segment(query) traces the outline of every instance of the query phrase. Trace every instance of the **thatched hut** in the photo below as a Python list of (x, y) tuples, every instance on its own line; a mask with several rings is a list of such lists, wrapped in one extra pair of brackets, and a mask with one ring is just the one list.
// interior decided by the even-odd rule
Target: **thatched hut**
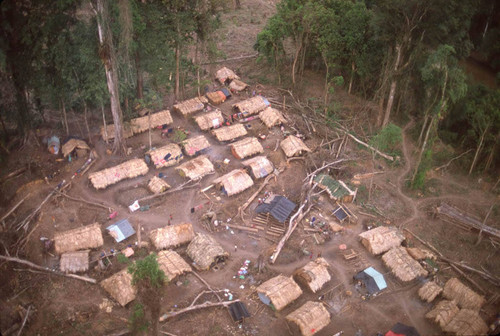
[(221, 245), (211, 236), (205, 234), (197, 233), (197, 234), (188, 246), (187, 251), (188, 256), (194, 261), (194, 265), (196, 269), (201, 270), (207, 270), (213, 265), (223, 261), (229, 256), (229, 253), (225, 251)]
[(155, 176), (149, 181), (148, 186), (149, 190), (155, 194), (158, 194), (170, 189), (170, 185), (162, 179), (156, 176)]
[(394, 227), (379, 226), (379, 227), (363, 232), (359, 236), (363, 245), (366, 247), (371, 254), (376, 255), (383, 253), (395, 247), (400, 246), (404, 239), (405, 239), (402, 233), (400, 232)]
[(454, 301), (442, 300), (435, 305), (433, 309), (426, 314), (425, 317), (432, 320), (436, 323), (443, 329), (454, 317), (460, 310)]
[(76, 149), (78, 152), (85, 151), (90, 151), (90, 148), (85, 141), (78, 139), (71, 138), (67, 142), (63, 144), (62, 149), (63, 156), (66, 157)]
[[(107, 141), (111, 140), (115, 138), (115, 126), (114, 124), (110, 124), (105, 126), (107, 127), (105, 129), (102, 125), (100, 129), (101, 136), (103, 140)], [(134, 133), (129, 122), (124, 122), (123, 125), (123, 137), (126, 138), (132, 137)]]
[(201, 130), (208, 130), (215, 127), (215, 128), (220, 126), (222, 125), (224, 121), (224, 117), (222, 115), (220, 110), (216, 110), (211, 112), (195, 117), (195, 121)]
[(325, 327), (330, 323), (330, 314), (321, 302), (308, 301), (303, 305), (299, 308), (286, 316), (286, 319), (294, 323), (294, 326), (299, 328), (302, 335), (305, 336), (309, 336), (313, 335), (321, 330)]
[(168, 281), (172, 281), (176, 277), (185, 273), (193, 271), (190, 266), (179, 254), (172, 250), (163, 250), (158, 253), (158, 257), (157, 259), (160, 269), (164, 272), (166, 277), (167, 277)]
[(225, 94), (222, 91), (218, 90), (219, 91), (211, 92), (207, 92), (206, 95), (207, 98), (211, 104), (216, 105), (222, 104), (227, 98)]
[(245, 83), (237, 79), (233, 79), (229, 85), (230, 90), (234, 92), (238, 92), (242, 91), (248, 87), (248, 84)]
[(407, 282), (411, 281), (421, 276), (425, 277), (429, 273), (418, 262), (409, 255), (404, 247), (399, 246), (393, 248), (387, 252), (382, 256), (382, 259), (385, 264), (392, 272), (396, 277), (402, 281)]
[(165, 110), (152, 114), (149, 116), (145, 116), (132, 119), (130, 122), (131, 127), (134, 134), (141, 133), (146, 131), (150, 128), (148, 127), (155, 128), (162, 125), (168, 125), (174, 123), (169, 110)]
[(271, 107), (268, 107), (258, 114), (263, 123), (269, 128), (271, 128), (282, 123), (286, 123), (287, 122), (280, 111)]
[(128, 269), (126, 268), (106, 279), (101, 282), (101, 286), (122, 306), (125, 306), (136, 298), (137, 291), (136, 287), (132, 285), (132, 274), (128, 273)]
[(89, 268), (89, 254), (90, 250), (82, 250), (84, 251), (79, 251), (63, 253), (60, 259), (60, 269), (62, 272), (69, 273), (86, 272)]
[(443, 331), (456, 334), (454, 335), (486, 335), (489, 329), (488, 326), (480, 316), (478, 311), (473, 310), (469, 309), (461, 309), (453, 318), (443, 329)]
[(180, 165), (176, 168), (181, 176), (187, 177), (192, 180), (196, 180), (200, 179), (206, 175), (211, 173), (214, 171), (214, 167), (210, 160), (204, 155), (193, 159)]
[(263, 153), (264, 149), (256, 137), (249, 137), (235, 142), (230, 145), (232, 154), (238, 159), (242, 159), (256, 154)]
[(241, 124), (233, 124), (233, 125), (220, 128), (212, 130), (212, 134), (217, 138), (217, 140), (221, 142), (228, 141), (235, 139), (239, 137), (247, 135), (247, 132), (245, 127)]
[(291, 157), (300, 155), (304, 152), (311, 152), (311, 151), (305, 144), (302, 140), (292, 135), (290, 135), (280, 143), (280, 146), (283, 151), (287, 157)]
[(303, 267), (294, 272), (294, 276), (295, 280), (300, 284), (307, 287), (314, 293), (315, 293), (322, 288), (324, 284), (331, 280), (331, 277), (328, 271), (329, 263), (323, 258), (317, 258), (317, 259), (308, 263)]
[(485, 298), (472, 290), (461, 282), (456, 278), (452, 278), (447, 281), (445, 285), (442, 293), (444, 297), (450, 300), (454, 300), (460, 308), (464, 308), (469, 309), (478, 310), (482, 307), (485, 302)]
[(254, 183), (251, 177), (247, 174), (246, 170), (242, 169), (236, 169), (214, 180), (213, 183), (220, 185), (223, 191), (227, 196), (231, 196), (239, 193), (251, 187)]
[(347, 203), (349, 203), (353, 201), (357, 191), (352, 190), (347, 184), (340, 180), (335, 180), (330, 176), (326, 174), (320, 174), (315, 176), (314, 180), (318, 185), (319, 188), (324, 189), (332, 200)]
[(238, 118), (249, 116), (260, 112), (270, 105), (269, 101), (265, 98), (261, 96), (257, 96), (241, 101), (233, 105), (233, 109), (238, 113)]
[(231, 81), (235, 79), (239, 79), (239, 77), (231, 70), (226, 67), (223, 67), (217, 71), (215, 76), (217, 80), (219, 80), (220, 83), (224, 85)]
[(100, 225), (98, 222), (90, 225), (62, 232), (55, 233), (54, 238), (54, 242), (55, 252), (58, 254), (62, 254), (66, 252), (71, 252), (84, 249), (90, 249), (99, 247), (103, 245), (103, 239)]
[(202, 96), (203, 97), (197, 97), (183, 101), (174, 105), (173, 106), (174, 111), (178, 112), (179, 113), (183, 116), (185, 116), (202, 111), (205, 107), (205, 104), (209, 103), (208, 102), (206, 98)]
[(438, 258), (433, 253), (426, 249), (419, 248), (413, 247), (414, 248), (407, 247), (406, 249), (410, 256), (416, 260), (424, 260), (428, 259), (432, 260), (436, 260)]
[(422, 300), (430, 303), (431, 302), (443, 291), (443, 288), (433, 281), (430, 281), (426, 283), (419, 289), (418, 294), (419, 296)]
[(155, 166), (157, 168), (167, 167), (175, 165), (182, 160), (183, 156), (182, 152), (180, 147), (176, 144), (171, 143), (161, 147), (148, 151), (147, 153), (150, 157), (152, 162)]
[(200, 153), (205, 149), (210, 147), (210, 144), (203, 134), (195, 137), (186, 139), (182, 144), (181, 144), (183, 148), (186, 155), (188, 156), (192, 156), (196, 155)]
[(280, 310), (299, 297), (303, 293), (299, 286), (291, 277), (287, 277), (282, 275), (279, 275), (275, 277), (268, 280), (263, 283), (256, 289), (259, 297), (263, 303), (268, 304), (266, 305), (272, 304), (276, 310)]
[(185, 223), (181, 224), (173, 225), (161, 228), (155, 229), (150, 232), (149, 237), (156, 249), (160, 250), (178, 246), (183, 244), (188, 243), (193, 239), (194, 235), (194, 231), (193, 227), (191, 223)]
[(129, 178), (134, 178), (138, 176), (145, 175), (149, 169), (146, 163), (141, 159), (132, 159), (116, 166), (109, 168), (90, 174), (89, 178), (95, 189), (102, 189), (108, 186)]
[(264, 156), (258, 156), (244, 161), (243, 160), (242, 164), (247, 167), (248, 167), (252, 174), (255, 179), (263, 178), (267, 176), (274, 171), (274, 167), (272, 163)]

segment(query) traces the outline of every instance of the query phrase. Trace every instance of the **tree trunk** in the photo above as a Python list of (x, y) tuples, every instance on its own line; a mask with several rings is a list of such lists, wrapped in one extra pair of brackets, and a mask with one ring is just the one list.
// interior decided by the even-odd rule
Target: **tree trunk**
[(136, 73), (137, 81), (136, 86), (137, 84), (136, 92), (138, 100), (139, 99), (143, 99), (143, 84), (144, 78), (143, 80), (143, 75), (140, 64), (140, 57), (138, 52), (137, 51), (135, 55)]
[(292, 66), (292, 84), (295, 85), (296, 83), (295, 74), (296, 70), (296, 66), (300, 53), (302, 46), (302, 41), (297, 48), (294, 58), (294, 60)]
[(415, 167), (411, 182), (412, 186), (414, 185), (417, 174), (421, 163), (422, 157), (428, 142), (430, 132), (434, 125), (434, 123), (436, 116), (434, 115), (431, 119), (429, 124), (427, 130), (422, 146), (415, 164)]
[(61, 122), (65, 130), (67, 136), (68, 134), (69, 136), (69, 131), (68, 127), (66, 110), (65, 107), (65, 103), (63, 99), (61, 97), (60, 99), (61, 117)]
[(101, 104), (102, 115), (103, 119), (103, 124), (104, 126), (103, 131), (105, 139), (105, 141), (108, 145), (109, 141), (108, 138), (107, 127), (105, 115), (105, 112), (103, 104)]
[(88, 140), (91, 145), (92, 143), (92, 139), (88, 122), (88, 116), (87, 118), (88, 109), (87, 105), (85, 101), (83, 101), (84, 107), (84, 119), (87, 132), (88, 136)]
[(493, 162), (495, 156), (495, 152), (496, 154), (498, 150), (498, 145), (500, 142), (500, 134), (499, 132), (493, 145), (485, 165), (484, 171), (487, 172), (490, 168)]
[(429, 119), (429, 117), (428, 113), (426, 113), (424, 118), (424, 122), (421, 129), (417, 143), (417, 145), (418, 147), (421, 143), (424, 132), (427, 125), (427, 123)]
[(355, 70), (355, 65), (354, 60), (351, 64), (351, 74), (349, 83), (348, 92), (349, 96), (351, 94), (353, 82)]
[(489, 125), (487, 125), (482, 133), (480, 137), (480, 140), (475, 153), (472, 163), (469, 170), (468, 175), (472, 175), (471, 174), (477, 162), (478, 157), (483, 145), (485, 135), (489, 128)]
[(180, 43), (179, 39), (181, 38), (180, 33), (179, 23), (177, 23), (177, 39), (175, 47), (176, 68), (175, 79), (175, 90), (174, 95), (175, 93), (175, 99), (179, 101), (180, 97)]
[(383, 121), (381, 126), (384, 127), (388, 124), (394, 100), (395, 93), (397, 86), (396, 74), (398, 69), (401, 58), (401, 47), (398, 43), (398, 45), (396, 45), (396, 50), (397, 54), (395, 63), (393, 71), (393, 75), (389, 93), (388, 100), (387, 104)]
[(197, 85), (197, 92), (199, 98), (201, 96), (200, 87), (200, 75), (199, 48), (199, 39), (197, 35), (196, 39), (195, 50), (195, 58), (194, 63), (196, 67)]
[(326, 69), (325, 80), (325, 87), (324, 106), (324, 110), (325, 116), (326, 116), (328, 109), (328, 92), (329, 87), (328, 83), (329, 69), (328, 62), (327, 64), (326, 58), (322, 59), (324, 60)]

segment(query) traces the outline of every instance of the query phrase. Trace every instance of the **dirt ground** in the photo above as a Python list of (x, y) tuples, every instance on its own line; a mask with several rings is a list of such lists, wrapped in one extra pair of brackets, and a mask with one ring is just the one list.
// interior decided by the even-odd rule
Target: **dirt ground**
[[(233, 157), (227, 144), (221, 144), (210, 134), (201, 132), (191, 120), (172, 113), (175, 127), (182, 127), (194, 135), (205, 134), (211, 145), (207, 153), (217, 172), (204, 178), (198, 185), (143, 204), (152, 206), (148, 211), (129, 212), (128, 207), (135, 199), (149, 195), (146, 185), (151, 177), (163, 173), (168, 184), (174, 187), (186, 182), (172, 167), (159, 169), (152, 167), (146, 175), (118, 183), (103, 190), (94, 190), (86, 176), (74, 175), (87, 158), (79, 158), (70, 162), (47, 152), (44, 146), (31, 143), (13, 154), (1, 171), (0, 178), (20, 167), (30, 166), (23, 175), (1, 181), (1, 215), (25, 197), (26, 201), (6, 220), (1, 233), (2, 253), (16, 251), (15, 243), (18, 233), (5, 229), (24, 219), (63, 179), (72, 182), (68, 195), (103, 204), (117, 211), (119, 216), (109, 221), (109, 210), (58, 196), (52, 197), (28, 227), (29, 237), (21, 257), (48, 268), (58, 268), (58, 257), (44, 249), (44, 238), (53, 238), (55, 233), (97, 222), (102, 225), (105, 246), (91, 252), (91, 260), (96, 260), (101, 254), (135, 245), (137, 235), (119, 244), (105, 233), (105, 227), (125, 217), (135, 225), (141, 225), (143, 240), (152, 229), (166, 226), (171, 215), (173, 224), (191, 222), (196, 231), (211, 234), (231, 255), (219, 267), (199, 273), (214, 289), (227, 289), (246, 304), (251, 315), (241, 326), (233, 322), (226, 309), (218, 308), (200, 310), (179, 316), (161, 324), (162, 330), (175, 335), (291, 335), (284, 317), (309, 300), (318, 300), (321, 295), (331, 315), (331, 323), (316, 335), (327, 336), (342, 331), (347, 335), (384, 333), (397, 322), (413, 325), (423, 335), (440, 335), (440, 328), (423, 317), (433, 305), (420, 301), (417, 294), (421, 280), (406, 284), (397, 280), (382, 263), (381, 258), (370, 255), (358, 240), (358, 234), (371, 225), (388, 224), (408, 229), (436, 247), (448, 258), (500, 275), (499, 247), (485, 238), (476, 246), (477, 233), (464, 231), (433, 217), (433, 209), (442, 202), (447, 202), (482, 218), (498, 199), (482, 182), (450, 172), (430, 175), (432, 190), (425, 194), (406, 191), (405, 184), (412, 167), (413, 144), (408, 133), (414, 125), (411, 121), (404, 126), (401, 164), (389, 164), (381, 158), (372, 159), (371, 154), (349, 141), (339, 156), (356, 159), (344, 164), (335, 176), (348, 182), (355, 173), (383, 172), (358, 186), (357, 200), (350, 207), (359, 218), (356, 223), (343, 225), (345, 229), (320, 246), (304, 228), (308, 222), (300, 223), (274, 265), (268, 262), (276, 244), (262, 231), (255, 235), (220, 225), (211, 233), (200, 217), (208, 210), (215, 211), (221, 223), (250, 225), (257, 202), (253, 202), (246, 211), (245, 222), (237, 216), (238, 208), (256, 191), (262, 180), (255, 180), (255, 186), (230, 198), (213, 188), (205, 193), (199, 192), (219, 176), (241, 166), (241, 162)], [(27, 307), (31, 306), (31, 313), (23, 333), (29, 335), (114, 335), (126, 329), (134, 302), (122, 308), (98, 285), (31, 270), (24, 266), (2, 262), (0, 268), (3, 275), (0, 284), (0, 329), (3, 333), (14, 325), (21, 323)], [(264, 281), (278, 274), (289, 276), (319, 254), (330, 263), (332, 280), (316, 293), (306, 292), (279, 313), (262, 304), (254, 289)], [(242, 1), (242, 10), (224, 12), (225, 26), (221, 32), (220, 47), (229, 58), (251, 54), (256, 34), (274, 10), (275, 1)], [(268, 191), (285, 196), (298, 204), (301, 199), (302, 181), (310, 171), (309, 159), (286, 162), (285, 156), (276, 143), (284, 137), (280, 128), (267, 129), (258, 119), (248, 123), (251, 136), (266, 135), (262, 143), (265, 153), (276, 166), (285, 170), (263, 189), (258, 198)], [(282, 93), (273, 83), (275, 79), (265, 66), (247, 59), (206, 67), (211, 74), (221, 65), (234, 69), (251, 86), (249, 90), (233, 97), (218, 107), (226, 114), (230, 113), (232, 104), (249, 97), (255, 91), (269, 97), (280, 98)], [(193, 274), (178, 277), (162, 289), (162, 313), (187, 307), (205, 287)], [(133, 150), (127, 158), (107, 154), (108, 145), (97, 135), (100, 123), (95, 121), (92, 145), (100, 157), (88, 172), (95, 172), (135, 157), (143, 159), (148, 143), (148, 132), (129, 138), (126, 144)], [(379, 295), (367, 300), (352, 281), (354, 275), (370, 265), (384, 273), (389, 287)], [(498, 310), (499, 289), (478, 276), (469, 275), (486, 290), (487, 305), (480, 312), (486, 322), (491, 322)], [(300, 117), (288, 111), (289, 123), (285, 131), (293, 131), (291, 125), (306, 135), (306, 144), (316, 150), (321, 142), (319, 135), (310, 133)], [(305, 219), (320, 218), (327, 222), (334, 220), (331, 214), (334, 203), (322, 193), (317, 205)], [(93, 263), (87, 275), (99, 282), (127, 266), (112, 257), (112, 265), (103, 272)], [(435, 278), (443, 283), (454, 275), (473, 288), (471, 284), (445, 264), (438, 263)], [(322, 78), (311, 76), (310, 96), (320, 96)], [(360, 255), (353, 261), (347, 261), (339, 247), (342, 243)], [(171, 139), (161, 137), (159, 130), (153, 130), (152, 142), (155, 147), (169, 143)], [(340, 91), (340, 99), (350, 102), (348, 114), (355, 115), (359, 105)], [(237, 278), (237, 272), (246, 260), (250, 260), (249, 275), (244, 279)], [(499, 228), (500, 214), (494, 210), (486, 224)], [(137, 248), (132, 260), (144, 257), (149, 251)], [(422, 246), (411, 235), (407, 234), (407, 246)], [(258, 274), (256, 266), (260, 256), (265, 262), (265, 269)], [(187, 262), (186, 245), (175, 249)], [(192, 213), (190, 209), (201, 204), (202, 208)], [(210, 295), (204, 295), (205, 300), (216, 300)], [(229, 164), (222, 163), (227, 157)]]

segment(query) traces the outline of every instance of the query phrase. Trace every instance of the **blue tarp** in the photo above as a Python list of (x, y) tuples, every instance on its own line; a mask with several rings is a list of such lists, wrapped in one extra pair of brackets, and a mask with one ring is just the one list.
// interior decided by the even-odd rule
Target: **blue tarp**
[(297, 205), (283, 196), (275, 196), (270, 203), (265, 203), (259, 204), (255, 210), (258, 213), (269, 213), (277, 220), (282, 223), (286, 221), (286, 220), (295, 208)]
[(369, 293), (372, 294), (376, 293), (388, 287), (383, 275), (376, 270), (371, 266), (355, 275), (355, 279), (363, 281)]
[(116, 242), (120, 242), (126, 239), (136, 233), (129, 221), (127, 219), (123, 219), (107, 227), (107, 230), (111, 232), (109, 233), (115, 238)]

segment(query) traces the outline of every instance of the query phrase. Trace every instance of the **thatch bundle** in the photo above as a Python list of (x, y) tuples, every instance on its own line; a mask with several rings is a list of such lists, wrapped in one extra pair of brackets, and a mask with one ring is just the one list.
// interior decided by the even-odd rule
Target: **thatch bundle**
[(457, 303), (460, 308), (465, 308), (469, 309), (478, 310), (482, 307), (485, 302), (485, 298), (472, 290), (461, 282), (456, 278), (452, 278), (446, 282), (443, 291), (443, 296), (449, 300), (453, 300)]
[(210, 236), (205, 234), (197, 233), (197, 234), (188, 246), (187, 251), (188, 256), (194, 261), (194, 265), (196, 269), (201, 270), (208, 270), (212, 265), (222, 261), (226, 259), (230, 255), (223, 248), (214, 238)]
[(271, 303), (275, 309), (279, 311), (287, 305), (292, 302), (299, 297), (303, 293), (299, 286), (291, 277), (287, 277), (282, 275), (279, 275), (275, 277), (268, 280), (263, 283), (256, 289), (259, 296), (263, 302), (267, 304)]
[(321, 302), (308, 301), (298, 309), (286, 316), (286, 319), (294, 323), (299, 327), (300, 331), (303, 336), (309, 336), (313, 335), (318, 332), (330, 323), (330, 314)]
[(284, 152), (287, 157), (291, 157), (302, 154), (302, 152), (311, 152), (311, 151), (305, 144), (302, 140), (292, 135), (290, 135), (280, 143), (280, 146)]
[(63, 144), (62, 149), (63, 156), (66, 157), (76, 148), (77, 149), (89, 150), (90, 152), (90, 147), (87, 145), (85, 141), (78, 139), (76, 139), (72, 138), (65, 143)]
[(211, 112), (195, 117), (195, 121), (201, 130), (208, 130), (215, 127), (218, 127), (223, 124), (224, 120), (220, 110), (216, 110)]
[(178, 246), (189, 242), (194, 238), (194, 232), (193, 227), (191, 223), (185, 223), (181, 224), (173, 225), (161, 228), (155, 229), (150, 232), (149, 237), (156, 249), (160, 250)]
[(232, 154), (238, 159), (242, 159), (256, 154), (265, 152), (262, 146), (256, 137), (249, 137), (235, 142), (230, 145)]
[(272, 163), (264, 156), (259, 156), (243, 161), (242, 164), (250, 168), (252, 174), (256, 179), (263, 178), (267, 176), (274, 171), (274, 167)]
[(146, 131), (150, 128), (148, 127), (155, 128), (162, 125), (168, 125), (174, 123), (169, 110), (165, 110), (152, 114), (149, 116), (145, 116), (132, 119), (130, 122), (131, 127), (134, 134), (141, 133)]
[(362, 243), (368, 250), (371, 254), (376, 255), (383, 253), (395, 247), (399, 246), (405, 238), (398, 230), (394, 227), (379, 226), (379, 227), (369, 230), (359, 234)]
[(214, 171), (214, 167), (210, 160), (204, 155), (193, 159), (180, 165), (175, 169), (179, 171), (180, 175), (188, 178), (192, 180), (197, 180)]
[(99, 222), (90, 225), (62, 232), (55, 233), (54, 238), (55, 253), (59, 254), (85, 249), (90, 249), (99, 247), (103, 245), (103, 238)]
[(216, 105), (222, 104), (226, 99), (227, 98), (225, 94), (221, 91), (217, 91), (213, 92), (207, 92), (206, 95), (211, 104)]
[(256, 96), (251, 98), (241, 101), (233, 105), (233, 109), (235, 109), (238, 113), (242, 113), (244, 117), (248, 116), (259, 113), (259, 112), (264, 110), (268, 105), (269, 107), (269, 102), (264, 97), (260, 96)]
[(233, 125), (224, 127), (213, 130), (212, 133), (217, 139), (217, 140), (221, 142), (225, 141), (229, 141), (248, 134), (247, 133), (245, 126), (241, 124), (235, 124)]
[(60, 269), (62, 272), (69, 273), (86, 272), (89, 268), (89, 254), (90, 250), (84, 250), (82, 251), (69, 252), (61, 254), (60, 263)]
[(202, 135), (186, 139), (182, 144), (185, 154), (189, 156), (193, 156), (199, 153), (203, 150), (211, 146), (210, 145), (210, 144), (206, 138)]
[(122, 306), (124, 306), (136, 298), (137, 291), (136, 287), (132, 285), (132, 274), (128, 273), (128, 269), (126, 268), (106, 279), (101, 282), (101, 286)]
[(325, 283), (331, 280), (331, 277), (328, 270), (329, 263), (323, 258), (317, 258), (317, 259), (308, 263), (303, 267), (299, 269), (294, 273), (294, 277), (299, 284), (306, 286), (314, 293), (321, 289)]
[(429, 250), (418, 248), (411, 248), (407, 247), (406, 249), (407, 251), (410, 255), (412, 257), (416, 260), (426, 260), (424, 259), (436, 260), (436, 256), (431, 252)]
[(286, 119), (283, 116), (280, 111), (271, 107), (268, 107), (261, 112), (260, 112), (259, 116), (263, 123), (269, 128), (271, 128), (282, 123), (286, 123)]
[(251, 187), (254, 183), (251, 177), (247, 174), (246, 170), (242, 169), (236, 169), (220, 177), (213, 181), (216, 184), (220, 184), (223, 190), (227, 196), (231, 196), (239, 193)]
[(443, 290), (444, 289), (433, 281), (428, 281), (430, 282), (425, 283), (419, 290), (418, 292), (419, 296), (422, 300), (431, 303)]
[(231, 70), (225, 67), (223, 67), (217, 71), (215, 76), (220, 83), (222, 84), (226, 84), (226, 82), (231, 81), (235, 79), (239, 79), (239, 77)]
[(205, 107), (205, 106), (208, 102), (206, 98), (202, 96), (203, 97), (197, 97), (187, 100), (181, 102), (177, 104), (173, 105), (173, 109), (179, 113), (184, 116), (202, 111)]
[(153, 194), (158, 194), (170, 189), (170, 185), (162, 179), (156, 176), (155, 176), (148, 182), (148, 187)]
[(382, 259), (387, 267), (390, 268), (393, 274), (402, 281), (406, 282), (411, 281), (420, 276), (427, 276), (428, 272), (415, 260), (409, 255), (404, 247), (394, 247), (383, 255)]
[(164, 273), (166, 277), (167, 277), (168, 281), (172, 281), (175, 277), (184, 273), (191, 272), (192, 270), (190, 266), (179, 254), (172, 250), (159, 251), (157, 260), (160, 268)]
[(172, 166), (177, 164), (178, 162), (182, 160), (183, 156), (181, 149), (177, 144), (172, 143), (149, 151), (147, 154), (150, 156), (151, 160), (157, 169), (159, 168)]
[(233, 79), (229, 85), (229, 88), (234, 92), (239, 92), (247, 88), (248, 86), (249, 85), (237, 79)]
[(486, 335), (489, 329), (488, 326), (480, 316), (478, 311), (467, 309), (461, 309), (453, 318), (443, 329), (443, 331), (451, 333), (455, 333), (457, 335)]
[(130, 178), (134, 178), (138, 176), (145, 175), (149, 169), (147, 165), (144, 160), (140, 159), (132, 159), (116, 166), (109, 168), (90, 174), (89, 178), (93, 185), (95, 189), (101, 189), (105, 188), (110, 185), (114, 184), (122, 180)]
[(443, 329), (454, 317), (460, 310), (454, 301), (442, 300), (437, 303), (432, 310), (428, 312), (425, 316), (427, 318), (434, 321), (436, 323)]
[[(102, 139), (106, 141), (111, 140), (115, 138), (115, 128), (114, 124), (108, 124), (110, 125), (106, 125), (106, 129), (105, 130), (103, 126), (101, 126), (100, 131)], [(130, 125), (130, 123), (124, 121), (123, 126), (123, 136), (124, 138), (128, 138), (133, 136), (133, 131)]]

